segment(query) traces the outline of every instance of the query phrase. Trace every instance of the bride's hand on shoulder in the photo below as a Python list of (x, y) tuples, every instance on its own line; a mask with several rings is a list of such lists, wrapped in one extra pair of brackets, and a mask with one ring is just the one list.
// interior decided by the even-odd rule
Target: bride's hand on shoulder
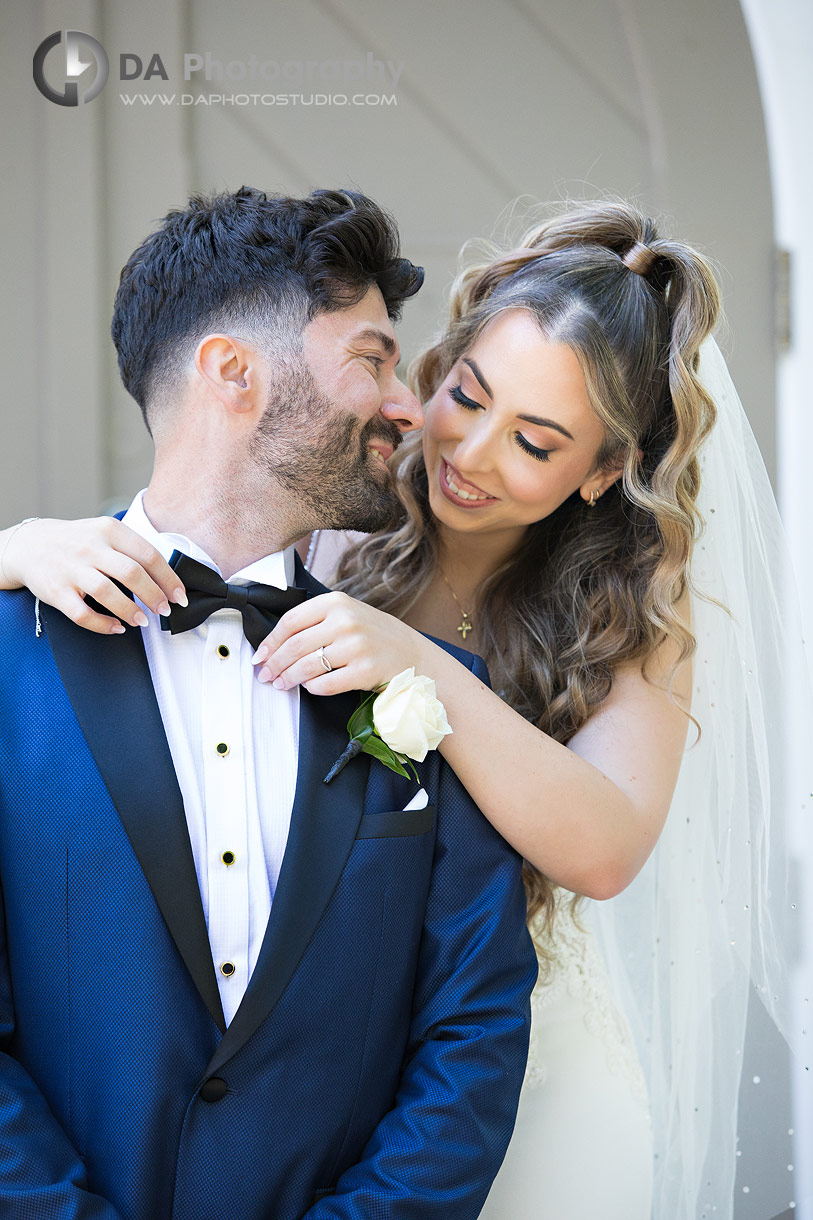
[[(9, 530), (2, 555), (6, 589), (25, 586), (39, 599), (57, 608), (79, 626), (100, 634), (122, 633), (125, 624), (140, 626), (147, 622), (143, 612), (114, 582), (118, 582), (156, 613), (169, 613), (169, 602), (185, 602), (185, 592), (177, 576), (153, 546), (116, 518), (102, 517), (80, 520), (36, 519)], [(88, 596), (111, 614), (98, 613), (86, 603)]]
[(302, 684), (311, 694), (330, 695), (353, 690), (375, 690), (408, 667), (415, 666), (416, 672), (428, 672), (420, 667), (428, 651), (435, 647), (419, 633), (396, 618), (340, 592), (331, 592), (313, 598), (286, 612), (255, 653), (254, 662), (262, 665), (258, 675), (260, 682), (270, 682), (280, 690)]

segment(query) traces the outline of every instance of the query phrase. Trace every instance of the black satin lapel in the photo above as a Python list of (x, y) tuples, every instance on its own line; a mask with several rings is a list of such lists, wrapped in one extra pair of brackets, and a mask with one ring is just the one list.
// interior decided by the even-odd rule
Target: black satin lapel
[(370, 760), (368, 755), (359, 755), (327, 786), (322, 780), (348, 743), (346, 725), (360, 698), (358, 691), (332, 697), (312, 696), (302, 689), (300, 696), (299, 765), (290, 831), (264, 942), (246, 994), (207, 1070), (214, 1072), (245, 1044), (277, 1002), (295, 970), (332, 895), (351, 850), (363, 810)]
[(40, 613), (57, 666), (81, 728), (169, 930), (208, 1009), (222, 1031), (225, 1026), (181, 796), (152, 683), (139, 629), (128, 629), (123, 635), (101, 636), (79, 628), (59, 612), (43, 604)]

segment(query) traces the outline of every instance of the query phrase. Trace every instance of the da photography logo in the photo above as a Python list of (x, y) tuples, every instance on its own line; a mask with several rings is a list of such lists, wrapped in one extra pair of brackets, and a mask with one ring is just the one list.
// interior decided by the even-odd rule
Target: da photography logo
[[(55, 31), (38, 46), (33, 58), (33, 80), (44, 97), (58, 105), (73, 107), (92, 101), (100, 93), (108, 79), (109, 65), (105, 50), (98, 41), (86, 33), (74, 30)], [(61, 45), (64, 37), (64, 58), (48, 54)], [(46, 58), (48, 62), (48, 75), (46, 78)], [(90, 76), (90, 68), (94, 74)]]

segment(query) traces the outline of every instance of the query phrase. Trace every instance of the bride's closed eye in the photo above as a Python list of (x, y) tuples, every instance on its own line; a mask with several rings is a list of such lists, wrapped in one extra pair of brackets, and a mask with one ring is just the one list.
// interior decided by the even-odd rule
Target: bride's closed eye
[(449, 393), (453, 400), (463, 407), (470, 410), (476, 410), (481, 409), (481, 404), (467, 397), (462, 391), (462, 387), (459, 383), (458, 385), (450, 388)]
[[(539, 461), (549, 461), (550, 451), (538, 448), (530, 443), (520, 431), (514, 434), (518, 445), (523, 451)], [(484, 409), (481, 404), (469, 398), (462, 390), (462, 386), (459, 384), (449, 388), (449, 395), (459, 406), (471, 411)]]
[(521, 433), (517, 432), (514, 437), (522, 450), (539, 461), (547, 462), (550, 458), (550, 451), (538, 448), (530, 443)]

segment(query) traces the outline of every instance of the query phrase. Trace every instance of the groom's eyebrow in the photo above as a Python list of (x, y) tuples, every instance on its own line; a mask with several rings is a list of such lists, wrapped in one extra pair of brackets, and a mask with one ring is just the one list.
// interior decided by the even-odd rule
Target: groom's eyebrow
[(389, 335), (385, 332), (373, 327), (367, 327), (356, 336), (357, 341), (371, 341), (378, 342), (388, 356), (392, 356), (399, 350), (396, 341)]

